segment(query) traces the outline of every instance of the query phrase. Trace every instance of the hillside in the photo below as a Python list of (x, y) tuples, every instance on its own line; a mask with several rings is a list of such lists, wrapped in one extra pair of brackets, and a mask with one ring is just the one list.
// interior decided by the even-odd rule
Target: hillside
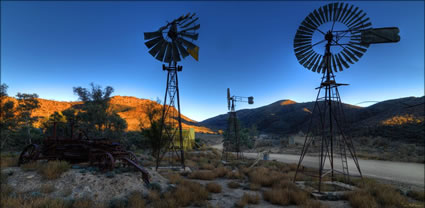
[[(111, 98), (111, 107), (116, 110), (118, 110), (121, 117), (127, 121), (128, 126), (127, 130), (131, 131), (135, 130), (139, 130), (140, 122), (147, 122), (147, 120), (144, 107), (146, 103), (155, 102), (150, 100), (127, 96), (115, 96)], [(35, 110), (32, 115), (40, 117), (39, 121), (35, 125), (38, 127), (44, 119), (48, 118), (52, 114), (56, 111), (61, 111), (70, 108), (83, 103), (79, 101), (73, 102), (59, 101), (49, 100), (38, 98), (41, 107)], [(196, 125), (197, 122), (183, 115), (182, 116), (182, 124), (183, 128), (194, 128), (196, 132), (213, 133), (210, 129), (205, 127)], [(6, 100), (11, 100), (17, 103), (16, 99), (11, 97), (7, 97)], [(173, 108), (173, 112), (177, 110)]]
[[(400, 132), (406, 137), (420, 137), (423, 128), (424, 120), (424, 97), (408, 97), (398, 99), (383, 101), (367, 107), (360, 107), (347, 104), (343, 104), (345, 114), (349, 123), (351, 123), (350, 130), (359, 135), (371, 134), (374, 136), (399, 136)], [(237, 111), (237, 115), (244, 127), (248, 127), (255, 124), (260, 132), (265, 133), (285, 135), (307, 130), (309, 119), (314, 106), (314, 102), (297, 103), (291, 100), (281, 100), (268, 105), (253, 109), (245, 109)], [(214, 130), (226, 129), (228, 114), (221, 115), (207, 119), (198, 124), (205, 126)]]

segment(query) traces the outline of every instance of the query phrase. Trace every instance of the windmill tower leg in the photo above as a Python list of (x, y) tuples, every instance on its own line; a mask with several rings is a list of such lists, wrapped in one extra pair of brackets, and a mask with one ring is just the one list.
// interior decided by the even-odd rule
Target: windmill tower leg
[[(161, 158), (167, 153), (172, 159), (172, 155), (175, 153), (181, 164), (184, 169), (184, 153), (182, 131), (181, 118), (179, 97), (178, 82), (177, 71), (178, 73), (179, 68), (175, 62), (172, 63), (170, 63), (168, 67), (163, 67), (164, 70), (167, 70), (167, 82), (163, 108), (162, 113), (161, 128), (160, 135), (160, 139), (161, 145), (165, 145), (165, 152), (162, 153)], [(179, 147), (176, 147), (175, 140), (178, 132), (179, 138)], [(175, 102), (177, 99), (177, 115), (175, 115)], [(159, 162), (157, 162), (157, 166), (159, 166)], [(176, 124), (175, 119), (178, 119)], [(178, 150), (181, 150), (179, 155)]]

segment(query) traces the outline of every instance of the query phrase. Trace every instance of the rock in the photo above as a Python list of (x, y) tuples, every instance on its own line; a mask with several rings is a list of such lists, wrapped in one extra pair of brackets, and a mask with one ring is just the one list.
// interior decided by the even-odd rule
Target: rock
[(34, 175), (30, 175), (25, 178), (30, 179), (34, 177)]

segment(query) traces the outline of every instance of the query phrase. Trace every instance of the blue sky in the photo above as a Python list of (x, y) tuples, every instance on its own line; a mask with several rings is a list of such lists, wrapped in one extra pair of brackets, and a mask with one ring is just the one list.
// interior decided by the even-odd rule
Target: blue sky
[[(112, 86), (115, 90), (114, 95), (132, 96), (156, 100), (157, 96), (163, 100), (165, 90), (166, 72), (162, 71), (162, 63), (153, 58), (144, 44), (143, 33), (156, 30), (165, 23), (189, 12), (196, 12), (200, 19), (199, 40), (195, 43), (200, 46), (199, 63), (190, 57), (182, 61), (183, 71), (179, 73), (179, 78), (182, 114), (199, 121), (226, 112), (226, 88), (230, 88), (234, 95), (255, 97), (255, 105), (239, 104), (237, 108), (255, 108), (283, 99), (289, 99), (299, 102), (313, 101), (317, 95), (314, 88), (319, 86), (321, 75), (307, 70), (298, 63), (293, 51), (293, 39), (299, 25), (310, 12), (327, 3), (322, 1), (248, 1), (228, 2), (222, 1), (152, 2), (148, 1), (122, 2), (117, 1), (73, 2), (7, 2), (1, 1), (1, 81), (9, 86), (8, 94), (14, 96), (17, 92), (36, 93), (42, 98), (64, 101), (74, 101), (78, 98), (73, 94), (72, 87), (78, 86), (87, 87), (93, 82), (102, 86)], [(365, 101), (379, 101), (403, 97), (424, 95), (424, 1), (359, 1), (351, 2), (366, 12), (374, 27), (399, 27), (401, 39), (399, 43), (371, 45), (363, 57), (348, 69), (336, 75), (337, 81), (351, 85), (339, 88), (343, 102), (355, 104)]]

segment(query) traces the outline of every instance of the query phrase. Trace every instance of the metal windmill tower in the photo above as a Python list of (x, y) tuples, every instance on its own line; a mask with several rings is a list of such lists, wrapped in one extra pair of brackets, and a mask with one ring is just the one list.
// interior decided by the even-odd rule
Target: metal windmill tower
[[(373, 28), (371, 23), (365, 12), (357, 7), (346, 3), (332, 3), (323, 6), (309, 14), (300, 25), (296, 33), (294, 41), (294, 50), (299, 63), (309, 70), (323, 74), (320, 86), (316, 88), (318, 92), (307, 133), (300, 157), (294, 181), (301, 170), (301, 165), (306, 154), (319, 153), (318, 172), (303, 170), (305, 174), (318, 177), (319, 181), (318, 191), (321, 192), (322, 179), (329, 175), (333, 182), (335, 171), (342, 174), (347, 183), (350, 179), (350, 174), (348, 168), (347, 158), (352, 158), (361, 178), (362, 175), (352, 140), (344, 131), (346, 124), (343, 107), (337, 87), (349, 85), (336, 82), (334, 72), (342, 71), (359, 60), (366, 51), (370, 44), (396, 42), (400, 41), (399, 29), (395, 27), (385, 28)], [(338, 155), (340, 163), (335, 163)]]
[[(195, 18), (195, 13), (189, 13), (174, 20), (159, 28), (157, 31), (144, 33), (145, 45), (150, 49), (149, 53), (158, 60), (167, 64), (168, 65), (163, 64), (163, 70), (167, 72), (167, 80), (163, 106), (162, 113), (160, 142), (165, 141), (169, 149), (162, 153), (161, 159), (167, 152), (175, 153), (181, 162), (182, 167), (184, 167), (184, 150), (183, 145), (180, 103), (177, 71), (182, 71), (183, 67), (178, 65), (178, 61), (182, 61), (180, 57), (184, 58), (190, 55), (196, 60), (198, 61), (198, 57), (199, 47), (192, 43), (193, 41), (198, 39), (198, 35), (197, 31), (200, 27), (200, 24), (196, 24), (198, 17)], [(174, 139), (179, 139), (179, 144), (177, 147)], [(174, 109), (177, 101), (177, 113)]]
[(227, 132), (227, 136), (224, 140), (223, 145), (223, 151), (222, 156), (226, 161), (228, 152), (235, 152), (237, 157), (235, 158), (240, 159), (244, 156), (243, 155), (240, 148), (241, 144), (240, 145), (239, 127), (236, 112), (235, 110), (236, 102), (248, 102), (248, 104), (253, 104), (254, 102), (254, 97), (250, 96), (251, 97), (231, 96), (229, 87), (228, 89), (227, 87), (227, 97), (228, 111), (229, 109), (228, 115), (229, 113)]

